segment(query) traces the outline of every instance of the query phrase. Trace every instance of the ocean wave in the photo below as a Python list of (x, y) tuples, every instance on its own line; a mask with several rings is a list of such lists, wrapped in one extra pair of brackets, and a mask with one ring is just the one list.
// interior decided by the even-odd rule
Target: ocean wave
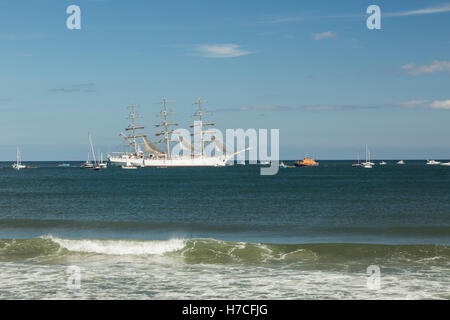
[(197, 264), (245, 264), (292, 263), (336, 264), (367, 263), (377, 262), (384, 263), (388, 261), (415, 264), (419, 263), (450, 266), (450, 246), (432, 245), (395, 245), (373, 244), (328, 243), (312, 244), (271, 244), (223, 241), (212, 239), (180, 239), (158, 240), (79, 239), (67, 239), (49, 236), (44, 236), (39, 238), (25, 239), (0, 239), (0, 260), (11, 260), (56, 255), (87, 254), (93, 254), (109, 256), (138, 256), (142, 257), (157, 256), (163, 256), (171, 258), (182, 258), (186, 263)]

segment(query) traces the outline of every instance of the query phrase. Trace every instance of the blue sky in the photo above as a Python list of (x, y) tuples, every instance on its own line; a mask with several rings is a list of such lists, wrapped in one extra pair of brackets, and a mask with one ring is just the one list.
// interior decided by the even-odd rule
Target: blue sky
[[(192, 120), (193, 102), (199, 96), (207, 100), (218, 128), (280, 128), (280, 157), (290, 159), (300, 158), (306, 153), (313, 153), (320, 159), (351, 159), (368, 143), (375, 159), (420, 158), (450, 159), (450, 2), (442, 1), (192, 1), (44, 0), (40, 1), (2, 0), (0, 4), (0, 160), (14, 160), (16, 144), (21, 147), (24, 160), (76, 160), (86, 158), (87, 132), (91, 132), (97, 149), (107, 152), (120, 150), (121, 140), (118, 134), (127, 124), (127, 106), (132, 102), (138, 105), (147, 134), (154, 133), (159, 100), (164, 97), (174, 101), (170, 108), (177, 114), (172, 118), (186, 128)], [(368, 30), (366, 8), (372, 4), (379, 5), (382, 13), (381, 30)], [(66, 9), (71, 3), (81, 7), (81, 30), (68, 30)]]

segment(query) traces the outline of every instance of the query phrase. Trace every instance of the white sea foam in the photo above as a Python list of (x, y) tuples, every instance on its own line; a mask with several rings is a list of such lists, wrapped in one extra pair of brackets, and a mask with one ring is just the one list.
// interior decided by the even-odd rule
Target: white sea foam
[(173, 239), (160, 241), (154, 240), (149, 241), (127, 240), (112, 240), (76, 239), (64, 239), (48, 236), (44, 238), (47, 238), (58, 244), (69, 251), (76, 252), (94, 253), (112, 255), (161, 255), (165, 253), (180, 250), (185, 246), (185, 240), (181, 239)]

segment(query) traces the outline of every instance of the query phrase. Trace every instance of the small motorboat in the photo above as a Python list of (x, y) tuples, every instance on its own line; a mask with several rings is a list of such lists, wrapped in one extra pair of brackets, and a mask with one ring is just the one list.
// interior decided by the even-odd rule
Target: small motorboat
[(402, 160), (401, 160), (397, 162), (397, 165), (403, 165), (406, 163)]
[(70, 167), (70, 164), (68, 163), (62, 163), (58, 164), (58, 167)]
[(138, 166), (130, 165), (122, 165), (121, 167), (122, 169), (131, 170), (135, 170), (139, 168)]
[(383, 161), (382, 161), (378, 164), (382, 166), (387, 165), (387, 162)]
[(280, 163), (279, 167), (282, 168), (295, 168), (295, 166), (286, 165), (284, 162), (280, 162)]
[(442, 164), (438, 161), (432, 160), (427, 160), (426, 165), (437, 165)]
[(450, 166), (450, 162), (446, 162), (444, 163), (440, 163), (441, 166)]

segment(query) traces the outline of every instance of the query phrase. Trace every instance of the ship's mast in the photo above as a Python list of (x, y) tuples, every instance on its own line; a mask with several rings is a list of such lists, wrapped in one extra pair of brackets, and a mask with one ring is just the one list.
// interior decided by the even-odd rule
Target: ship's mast
[[(204, 150), (205, 152), (204, 143), (205, 143), (204, 138), (204, 133), (206, 133), (207, 132), (203, 130), (203, 126), (212, 126), (215, 124), (213, 123), (203, 123), (203, 117), (208, 113), (204, 113), (202, 109), (202, 104), (207, 103), (207, 101), (206, 100), (202, 101), (199, 97), (197, 101), (198, 102), (192, 103), (198, 105), (198, 111), (192, 116), (197, 117), (199, 117), (199, 129), (201, 148), (201, 156), (204, 157)], [(195, 125), (191, 125), (192, 129)]]
[(178, 126), (178, 124), (176, 123), (170, 123), (167, 121), (167, 117), (169, 114), (173, 114), (173, 112), (168, 112), (167, 109), (167, 104), (171, 102), (164, 98), (162, 102), (161, 103), (163, 106), (160, 116), (161, 114), (163, 118), (163, 122), (160, 124), (156, 125), (156, 127), (164, 127), (164, 131), (156, 133), (156, 136), (159, 136), (164, 135), (164, 138), (166, 146), (166, 153), (167, 159), (171, 159), (170, 146), (169, 134), (173, 132), (174, 131), (169, 131), (169, 126)]
[(132, 132), (129, 135), (125, 137), (126, 141), (127, 139), (133, 147), (133, 153), (134, 155), (138, 155), (138, 153), (137, 138), (142, 137), (144, 136), (136, 133), (136, 130), (144, 129), (144, 127), (142, 126), (136, 126), (135, 123), (135, 119), (140, 117), (135, 111), (135, 107), (137, 107), (133, 104), (127, 108), (131, 109), (128, 119), (130, 119), (130, 123), (128, 127), (124, 130)]
[(91, 135), (92, 134), (88, 133), (88, 138), (90, 146), (90, 147), (92, 154), (95, 166), (97, 164), (94, 151), (93, 145), (91, 137)]

